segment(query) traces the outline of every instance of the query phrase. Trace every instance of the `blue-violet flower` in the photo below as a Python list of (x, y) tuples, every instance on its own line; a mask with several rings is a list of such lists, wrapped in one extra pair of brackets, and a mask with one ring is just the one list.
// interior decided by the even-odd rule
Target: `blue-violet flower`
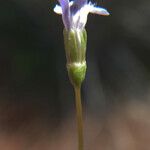
[(54, 11), (55, 12), (62, 15), (63, 22), (66, 29), (66, 30), (77, 29), (81, 30), (84, 29), (85, 25), (87, 21), (87, 17), (89, 13), (98, 14), (98, 15), (102, 15), (106, 16), (110, 14), (109, 13), (106, 9), (100, 7), (96, 7), (95, 4), (93, 4), (87, 0), (76, 0), (72, 1), (66, 0), (58, 0), (60, 4), (60, 6), (58, 5), (55, 6)]

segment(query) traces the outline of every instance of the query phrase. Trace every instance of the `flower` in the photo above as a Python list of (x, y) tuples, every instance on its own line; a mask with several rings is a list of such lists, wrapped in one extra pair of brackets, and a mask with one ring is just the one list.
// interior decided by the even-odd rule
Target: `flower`
[(80, 87), (84, 79), (85, 78), (87, 65), (86, 64), (86, 52), (87, 38), (87, 34), (85, 28), (86, 23), (88, 14), (90, 13), (107, 16), (109, 15), (109, 12), (105, 9), (100, 7), (96, 7), (95, 4), (93, 4), (87, 0), (71, 0), (73, 1), (65, 0), (58, 0), (60, 4), (55, 6), (54, 11), (58, 14), (62, 15), (62, 19), (65, 27), (63, 31), (64, 38), (64, 42), (65, 50), (66, 54), (67, 64), (66, 64), (69, 77), (69, 78), (71, 82), (74, 87)]
[(62, 19), (66, 30), (77, 29), (81, 30), (84, 29), (85, 25), (87, 21), (87, 17), (89, 13), (91, 13), (101, 15), (108, 16), (109, 14), (109, 12), (105, 9), (100, 7), (96, 7), (95, 4), (91, 4), (93, 3), (86, 1), (88, 0), (76, 0), (72, 1), (66, 0), (58, 0), (60, 4), (60, 6), (58, 5), (55, 6), (54, 11), (55, 12), (62, 15)]

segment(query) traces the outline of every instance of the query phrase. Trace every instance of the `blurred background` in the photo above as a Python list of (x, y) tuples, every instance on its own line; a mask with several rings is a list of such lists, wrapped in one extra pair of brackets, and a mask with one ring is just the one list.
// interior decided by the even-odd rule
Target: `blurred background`
[[(66, 68), (66, 61), (63, 40), (63, 26), (61, 17), (52, 11), (57, 2), (56, 0), (1, 0), (0, 3), (0, 97), (0, 149), (5, 150), (77, 150), (76, 120), (75, 116), (74, 95), (72, 87), (68, 79)], [(108, 17), (93, 15), (89, 15), (86, 28), (88, 33), (87, 58), (87, 64), (88, 66), (86, 78), (83, 85), (82, 90), (83, 105), (84, 109), (85, 150), (149, 150), (150, 144), (150, 58), (150, 0), (95, 0), (94, 2), (98, 5), (108, 9), (111, 15)]]

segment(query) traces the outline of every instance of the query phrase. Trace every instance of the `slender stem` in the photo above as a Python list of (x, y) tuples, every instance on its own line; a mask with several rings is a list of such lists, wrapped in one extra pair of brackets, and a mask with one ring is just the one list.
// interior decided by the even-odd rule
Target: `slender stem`
[(76, 87), (75, 85), (74, 90), (75, 90), (75, 94), (76, 108), (76, 112), (77, 122), (78, 136), (78, 150), (83, 150), (83, 125), (82, 110), (81, 95), (81, 87)]

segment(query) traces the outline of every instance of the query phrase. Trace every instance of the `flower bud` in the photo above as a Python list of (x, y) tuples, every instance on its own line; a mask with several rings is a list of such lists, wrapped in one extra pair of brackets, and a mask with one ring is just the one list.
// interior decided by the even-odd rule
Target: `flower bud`
[(86, 55), (86, 50), (87, 36), (86, 31), (85, 29), (81, 30), (75, 29), (74, 31), (73, 29), (69, 30), (64, 29), (64, 41), (66, 54), (67, 62), (67, 67), (69, 78), (71, 82), (74, 86), (80, 86), (85, 77), (86, 69), (86, 59), (85, 61)]

